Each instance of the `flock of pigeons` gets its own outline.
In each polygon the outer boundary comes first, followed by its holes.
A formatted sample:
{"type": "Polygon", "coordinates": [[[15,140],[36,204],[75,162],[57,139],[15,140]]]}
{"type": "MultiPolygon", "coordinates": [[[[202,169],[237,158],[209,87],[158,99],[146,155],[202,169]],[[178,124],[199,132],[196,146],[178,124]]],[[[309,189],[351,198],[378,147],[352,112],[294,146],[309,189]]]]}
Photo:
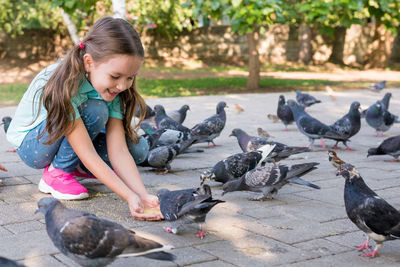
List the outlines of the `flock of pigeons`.
{"type": "MultiPolygon", "coordinates": [[[[320,187],[301,178],[318,167],[318,162],[301,163],[288,166],[278,162],[294,154],[310,152],[315,139],[321,139],[321,146],[325,148],[323,138],[336,141],[335,148],[340,141],[348,150],[352,150],[347,144],[350,138],[358,133],[361,127],[361,118],[365,117],[368,124],[375,129],[379,135],[398,122],[398,118],[388,111],[391,94],[387,94],[363,112],[360,112],[360,103],[356,101],[351,104],[349,112],[331,125],[326,125],[310,115],[304,110],[309,106],[321,102],[311,95],[296,90],[296,100],[286,100],[282,94],[278,101],[277,116],[284,125],[286,131],[288,125],[295,122],[300,132],[309,137],[310,143],[307,147],[293,147],[269,139],[269,134],[259,129],[259,136],[251,136],[239,128],[233,129],[230,135],[235,137],[242,152],[230,156],[218,162],[211,168],[200,174],[200,187],[178,190],[160,189],[157,193],[160,204],[160,212],[169,224],[163,228],[168,232],[178,234],[186,225],[195,223],[199,225],[198,237],[204,238],[207,213],[216,205],[225,201],[213,198],[210,186],[205,182],[214,181],[222,183],[222,196],[232,191],[251,191],[259,194],[250,200],[272,199],[283,186],[289,183],[306,186],[316,189],[320,187]]],[[[38,201],[38,211],[45,215],[47,232],[56,247],[64,254],[83,266],[105,266],[118,257],[146,256],[151,259],[173,261],[176,257],[168,251],[173,247],[138,236],[134,231],[114,222],[97,217],[93,214],[67,208],[59,201],[49,196],[38,201]]],[[[225,111],[227,104],[221,100],[217,105],[215,114],[191,128],[183,126],[189,106],[185,105],[178,110],[167,113],[162,105],[156,105],[153,110],[147,105],[146,116],[140,127],[151,149],[146,160],[140,166],[154,168],[159,174],[164,174],[171,170],[171,163],[179,154],[204,152],[190,147],[194,144],[208,142],[208,147],[215,146],[214,139],[220,135],[225,126],[227,118],[225,111]]],[[[362,256],[375,257],[383,241],[400,238],[400,213],[377,195],[367,186],[354,166],[341,160],[331,149],[328,153],[330,162],[337,168],[337,175],[342,175],[345,179],[344,195],[346,211],[350,220],[368,235],[368,239],[359,247],[360,250],[369,249],[368,241],[371,237],[376,243],[375,250],[362,256]]],[[[400,153],[400,135],[384,140],[380,146],[368,149],[368,155],[392,155],[396,161],[400,153]]],[[[0,257],[0,266],[20,266],[22,265],[0,257]]],[[[3,122],[6,131],[11,118],[4,117],[3,122]]]]}

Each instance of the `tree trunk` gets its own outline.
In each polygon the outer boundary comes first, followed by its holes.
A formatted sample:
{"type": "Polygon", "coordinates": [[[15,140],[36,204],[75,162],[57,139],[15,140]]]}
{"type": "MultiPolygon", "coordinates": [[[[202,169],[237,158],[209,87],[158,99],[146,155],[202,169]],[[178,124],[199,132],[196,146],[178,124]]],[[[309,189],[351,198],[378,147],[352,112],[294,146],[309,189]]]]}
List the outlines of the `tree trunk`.
{"type": "Polygon", "coordinates": [[[347,29],[345,26],[336,26],[334,30],[334,37],[332,49],[332,52],[328,60],[328,61],[333,63],[335,64],[339,64],[344,65],[343,58],[343,54],[344,50],[345,40],[347,29]]]}
{"type": "Polygon", "coordinates": [[[366,54],[364,57],[364,65],[366,69],[375,68],[383,68],[387,66],[389,60],[390,50],[389,43],[388,39],[390,39],[390,32],[386,30],[383,24],[377,24],[375,30],[373,40],[369,46],[366,54]]]}
{"type": "Polygon", "coordinates": [[[247,33],[246,36],[248,47],[248,54],[249,52],[248,62],[249,74],[246,86],[248,90],[255,90],[259,89],[260,85],[260,65],[258,49],[259,34],[259,30],[255,28],[255,31],[252,33],[247,33]]]}
{"type": "Polygon", "coordinates": [[[288,39],[286,43],[286,57],[287,61],[297,62],[299,59],[299,27],[296,25],[290,25],[289,28],[288,39]]]}
{"type": "Polygon", "coordinates": [[[74,43],[77,44],[80,40],[80,39],[77,32],[78,32],[76,27],[74,23],[72,21],[69,15],[61,8],[60,9],[61,13],[64,21],[66,25],[69,32],[71,38],[74,43]]]}
{"type": "Polygon", "coordinates": [[[113,13],[113,17],[116,18],[120,18],[125,19],[126,17],[126,9],[125,0],[112,0],[113,13]]]}
{"type": "Polygon", "coordinates": [[[311,42],[312,36],[310,27],[307,25],[303,24],[299,29],[300,33],[299,32],[300,38],[299,57],[299,61],[307,65],[309,64],[312,59],[312,49],[311,42]]]}
{"type": "Polygon", "coordinates": [[[393,45],[391,51],[390,62],[393,63],[400,63],[400,27],[398,27],[397,34],[394,40],[393,45]]]}

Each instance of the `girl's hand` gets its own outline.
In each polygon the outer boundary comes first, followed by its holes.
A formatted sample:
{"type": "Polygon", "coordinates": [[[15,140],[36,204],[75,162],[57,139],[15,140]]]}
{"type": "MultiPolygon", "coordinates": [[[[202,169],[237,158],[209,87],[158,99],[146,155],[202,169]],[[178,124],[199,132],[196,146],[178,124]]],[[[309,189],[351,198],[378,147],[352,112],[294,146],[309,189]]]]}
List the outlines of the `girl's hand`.
{"type": "Polygon", "coordinates": [[[128,203],[130,211],[134,219],[139,220],[161,220],[163,215],[159,214],[150,214],[144,213],[145,204],[144,206],[144,204],[136,194],[132,194],[130,198],[128,199],[128,203]]]}
{"type": "Polygon", "coordinates": [[[145,194],[141,199],[145,206],[145,207],[152,208],[159,208],[159,201],[157,196],[149,194],[145,194]]]}

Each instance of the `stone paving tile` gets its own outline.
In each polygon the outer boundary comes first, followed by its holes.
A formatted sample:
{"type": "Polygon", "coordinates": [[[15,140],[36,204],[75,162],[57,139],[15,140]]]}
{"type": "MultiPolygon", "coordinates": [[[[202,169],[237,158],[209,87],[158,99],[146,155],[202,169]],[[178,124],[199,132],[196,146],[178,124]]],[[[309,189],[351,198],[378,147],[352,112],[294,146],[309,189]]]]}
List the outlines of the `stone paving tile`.
{"type": "Polygon", "coordinates": [[[57,248],[53,244],[47,235],[47,232],[43,230],[39,231],[34,231],[22,233],[15,235],[1,237],[0,248],[1,253],[8,258],[15,260],[29,259],[33,257],[42,256],[58,252],[57,248]]]}
{"type": "Polygon", "coordinates": [[[315,253],[306,251],[290,246],[284,244],[271,239],[256,235],[250,235],[240,239],[220,241],[202,245],[196,246],[197,248],[208,252],[216,256],[220,259],[229,263],[240,266],[265,266],[296,261],[303,259],[309,259],[317,257],[315,253]]]}
{"type": "Polygon", "coordinates": [[[22,261],[18,261],[28,267],[48,266],[68,266],[66,265],[65,265],[53,257],[51,256],[46,255],[46,256],[35,257],[26,259],[22,261]]]}
{"type": "Polygon", "coordinates": [[[14,234],[7,229],[7,228],[0,226],[0,235],[1,237],[9,235],[13,235],[14,234]]]}
{"type": "Polygon", "coordinates": [[[14,185],[29,184],[32,182],[23,177],[7,177],[2,179],[1,178],[3,186],[4,185],[14,185]]]}
{"type": "Polygon", "coordinates": [[[232,267],[237,266],[220,260],[217,261],[210,261],[201,263],[193,264],[189,265],[192,267],[232,267]]]}
{"type": "Polygon", "coordinates": [[[319,238],[321,239],[315,239],[308,241],[294,244],[294,246],[300,249],[311,251],[318,254],[322,256],[333,255],[340,253],[346,252],[351,250],[351,249],[329,241],[323,238],[319,238]]]}
{"type": "Polygon", "coordinates": [[[45,224],[42,223],[38,221],[34,220],[35,221],[28,221],[20,223],[17,223],[5,225],[3,227],[7,229],[11,232],[15,234],[18,234],[31,231],[44,230],[46,229],[45,224]]]}
{"type": "MultiPolygon", "coordinates": [[[[26,202],[24,203],[13,204],[5,205],[0,205],[0,214],[3,216],[0,216],[0,225],[2,225],[21,222],[30,221],[42,218],[43,216],[39,214],[34,214],[34,213],[37,208],[37,203],[35,202],[26,202]]],[[[2,194],[1,190],[0,193],[2,194]]]]}

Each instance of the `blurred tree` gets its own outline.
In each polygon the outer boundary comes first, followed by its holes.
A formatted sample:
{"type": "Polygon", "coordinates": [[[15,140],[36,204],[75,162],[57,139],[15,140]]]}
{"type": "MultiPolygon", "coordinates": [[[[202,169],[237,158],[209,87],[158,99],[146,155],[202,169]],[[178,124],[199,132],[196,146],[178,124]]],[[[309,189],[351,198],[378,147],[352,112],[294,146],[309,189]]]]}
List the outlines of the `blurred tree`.
{"type": "Polygon", "coordinates": [[[225,17],[229,18],[231,25],[231,31],[240,35],[245,35],[247,40],[248,50],[248,64],[249,74],[246,89],[255,90],[260,87],[260,63],[258,50],[259,34],[265,32],[267,27],[275,22],[281,11],[281,0],[257,1],[259,0],[193,0],[195,17],[202,15],[205,17],[210,17],[216,20],[221,20],[225,17]]]}

